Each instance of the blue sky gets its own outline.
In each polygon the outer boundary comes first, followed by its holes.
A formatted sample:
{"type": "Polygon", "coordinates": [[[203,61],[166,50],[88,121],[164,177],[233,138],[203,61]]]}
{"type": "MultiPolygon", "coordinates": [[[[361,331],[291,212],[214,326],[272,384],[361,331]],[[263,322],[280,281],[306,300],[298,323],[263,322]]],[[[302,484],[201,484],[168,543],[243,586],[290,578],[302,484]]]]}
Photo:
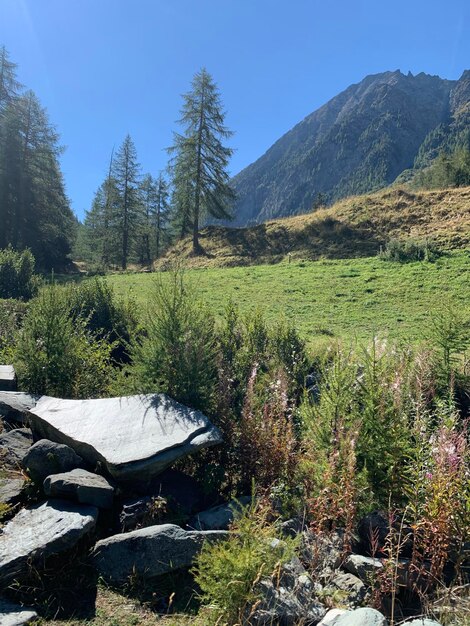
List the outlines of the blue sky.
{"type": "Polygon", "coordinates": [[[168,163],[165,148],[171,144],[181,103],[181,94],[188,90],[192,75],[204,65],[217,81],[227,113],[226,123],[235,133],[231,142],[236,151],[230,166],[233,174],[258,158],[273,142],[300,120],[351,84],[360,81],[365,75],[396,69],[456,79],[470,66],[470,2],[466,0],[390,0],[139,0],[0,0],[0,45],[5,45],[18,66],[19,79],[37,94],[61,136],[61,140],[66,149],[61,159],[67,192],[79,217],[90,204],[95,191],[105,176],[111,150],[129,132],[135,141],[143,171],[157,174],[168,163]]]}

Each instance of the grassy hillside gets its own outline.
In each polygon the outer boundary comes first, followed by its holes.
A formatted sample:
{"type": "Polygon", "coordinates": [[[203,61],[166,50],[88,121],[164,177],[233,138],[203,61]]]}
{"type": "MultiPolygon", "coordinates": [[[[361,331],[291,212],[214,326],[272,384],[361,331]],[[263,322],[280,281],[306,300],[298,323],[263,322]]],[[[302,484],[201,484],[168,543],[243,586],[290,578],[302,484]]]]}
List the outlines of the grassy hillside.
{"type": "MultiPolygon", "coordinates": [[[[199,296],[216,313],[221,313],[230,298],[244,311],[249,311],[258,307],[263,309],[268,319],[274,321],[283,315],[292,320],[311,342],[326,336],[369,339],[376,333],[385,333],[396,339],[417,340],[427,332],[431,314],[452,308],[470,318],[470,253],[460,250],[441,257],[435,263],[417,262],[403,265],[381,260],[376,257],[370,258],[283,262],[279,264],[228,268],[200,268],[187,271],[187,279],[194,285],[199,296]]],[[[122,274],[109,276],[108,280],[120,295],[131,295],[142,307],[149,301],[156,276],[152,274],[122,274]]],[[[166,272],[158,275],[165,279],[169,276],[166,272]]]]}
{"type": "Polygon", "coordinates": [[[225,267],[266,263],[277,263],[290,256],[292,260],[305,260],[364,257],[375,255],[389,238],[432,238],[445,249],[464,249],[470,246],[470,187],[455,189],[416,192],[399,188],[389,188],[375,194],[347,198],[330,207],[305,215],[275,220],[250,228],[240,229],[211,226],[201,231],[200,242],[206,254],[193,258],[190,238],[178,242],[157,265],[164,268],[174,262],[183,260],[190,267],[225,267]]]}

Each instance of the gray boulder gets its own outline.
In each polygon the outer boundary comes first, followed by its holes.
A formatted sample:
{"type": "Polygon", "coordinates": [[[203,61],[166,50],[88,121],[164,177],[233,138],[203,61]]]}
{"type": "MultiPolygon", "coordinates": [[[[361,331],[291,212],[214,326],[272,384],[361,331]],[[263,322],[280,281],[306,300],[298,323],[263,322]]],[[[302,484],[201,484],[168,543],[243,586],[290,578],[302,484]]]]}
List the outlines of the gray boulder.
{"type": "Polygon", "coordinates": [[[17,469],[23,466],[23,460],[33,443],[33,439],[31,430],[27,428],[21,428],[0,434],[0,463],[5,467],[12,469],[17,469]]]}
{"type": "Polygon", "coordinates": [[[332,579],[330,583],[332,587],[344,592],[347,594],[347,600],[350,606],[354,607],[360,605],[367,595],[367,588],[360,578],[350,573],[338,572],[332,579]]]}
{"type": "Polygon", "coordinates": [[[0,365],[0,391],[16,391],[17,386],[16,374],[13,365],[0,365]]]}
{"type": "Polygon", "coordinates": [[[34,444],[29,450],[23,460],[23,464],[27,469],[32,479],[38,484],[42,484],[49,475],[70,471],[84,466],[83,459],[75,453],[75,451],[66,445],[53,442],[45,439],[41,439],[34,444]]]}
{"type": "Polygon", "coordinates": [[[11,478],[9,477],[7,478],[0,479],[0,503],[6,504],[11,506],[17,503],[21,498],[22,490],[25,483],[24,479],[19,477],[17,478],[11,478]]]}
{"type": "Polygon", "coordinates": [[[41,504],[23,509],[9,522],[5,525],[0,536],[0,586],[6,586],[14,580],[21,577],[30,571],[31,566],[40,567],[43,560],[50,556],[64,552],[74,547],[81,538],[92,532],[95,527],[99,511],[94,507],[76,504],[58,500],[49,500],[41,504]]]}
{"type": "Polygon", "coordinates": [[[221,434],[201,412],[189,408],[162,394],[151,394],[116,398],[84,400],[64,400],[43,396],[29,413],[33,430],[44,437],[70,446],[92,466],[101,463],[114,478],[124,481],[141,480],[150,480],[178,459],[201,449],[221,442],[221,434]]]}
{"type": "Polygon", "coordinates": [[[250,622],[260,626],[276,624],[283,626],[290,626],[294,624],[316,624],[324,616],[327,611],[326,607],[319,602],[315,595],[321,590],[321,586],[312,581],[297,557],[294,557],[291,561],[283,565],[279,575],[261,580],[256,589],[261,595],[261,599],[258,603],[254,612],[250,614],[250,622]]]}
{"type": "Polygon", "coordinates": [[[113,506],[114,489],[112,485],[102,476],[89,472],[83,469],[75,469],[68,472],[48,476],[44,481],[43,485],[46,496],[71,499],[77,500],[79,503],[92,505],[104,509],[109,509],[113,506]]]}
{"type": "Polygon", "coordinates": [[[320,622],[319,622],[317,626],[335,626],[340,616],[347,612],[345,609],[340,609],[334,608],[336,609],[330,609],[320,622]]]}
{"type": "Polygon", "coordinates": [[[251,496],[243,496],[241,497],[199,513],[188,522],[188,526],[197,530],[227,530],[230,525],[233,521],[235,515],[252,502],[251,496]]]}
{"type": "Polygon", "coordinates": [[[0,416],[5,422],[23,424],[28,422],[28,411],[34,407],[39,399],[40,396],[33,395],[22,392],[0,391],[0,416]]]}
{"type": "Polygon", "coordinates": [[[383,566],[382,562],[378,559],[355,554],[351,554],[346,557],[343,565],[344,569],[358,577],[362,580],[369,582],[371,577],[377,575],[380,570],[382,570],[383,566]]]}
{"type": "Polygon", "coordinates": [[[38,615],[34,609],[15,604],[3,598],[0,598],[0,626],[22,626],[38,619],[38,615]]]}
{"type": "Polygon", "coordinates": [[[215,541],[227,538],[227,533],[220,531],[186,531],[178,526],[171,524],[164,524],[149,527],[110,537],[97,542],[92,554],[92,560],[98,572],[104,579],[114,583],[125,583],[131,575],[136,575],[150,578],[171,572],[178,569],[189,567],[200,550],[204,541],[215,541]]]}
{"type": "Polygon", "coordinates": [[[338,617],[337,621],[333,622],[334,626],[387,626],[387,620],[381,613],[374,609],[370,608],[359,608],[352,611],[347,611],[338,617]]]}

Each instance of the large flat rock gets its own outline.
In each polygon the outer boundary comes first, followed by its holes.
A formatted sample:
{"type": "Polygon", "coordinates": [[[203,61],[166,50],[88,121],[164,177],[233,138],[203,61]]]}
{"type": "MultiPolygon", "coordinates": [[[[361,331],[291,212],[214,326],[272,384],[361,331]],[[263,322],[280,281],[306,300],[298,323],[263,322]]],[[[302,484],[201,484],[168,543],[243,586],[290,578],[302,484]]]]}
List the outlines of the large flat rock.
{"type": "Polygon", "coordinates": [[[22,424],[28,421],[28,411],[35,406],[40,397],[38,396],[22,392],[10,391],[0,391],[0,416],[4,421],[22,424]]]}
{"type": "Polygon", "coordinates": [[[93,466],[100,462],[114,478],[125,481],[134,479],[148,480],[161,472],[179,458],[201,449],[221,442],[221,434],[201,412],[189,408],[162,394],[153,394],[105,399],[79,400],[65,400],[42,396],[30,413],[31,427],[35,432],[48,439],[68,445],[93,466]]]}
{"type": "Polygon", "coordinates": [[[0,536],[0,587],[6,586],[14,580],[23,576],[30,571],[31,566],[40,567],[41,562],[47,557],[64,552],[74,547],[80,539],[92,531],[95,527],[98,515],[98,511],[95,507],[75,504],[59,500],[50,500],[38,505],[23,509],[9,522],[5,525],[0,536]]]}
{"type": "Polygon", "coordinates": [[[191,566],[195,557],[199,553],[204,541],[214,541],[226,539],[228,534],[223,531],[185,531],[181,527],[171,524],[161,524],[109,537],[97,542],[92,553],[92,560],[99,573],[105,580],[116,583],[128,583],[129,577],[136,574],[145,578],[149,578],[162,575],[183,568],[191,566]]]}

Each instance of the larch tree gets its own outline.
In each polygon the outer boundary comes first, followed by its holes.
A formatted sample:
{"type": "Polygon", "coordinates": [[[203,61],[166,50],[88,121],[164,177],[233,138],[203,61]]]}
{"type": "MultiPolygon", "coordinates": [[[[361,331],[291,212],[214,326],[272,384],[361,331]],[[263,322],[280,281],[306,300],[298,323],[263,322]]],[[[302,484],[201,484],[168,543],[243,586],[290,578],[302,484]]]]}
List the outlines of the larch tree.
{"type": "Polygon", "coordinates": [[[195,74],[191,84],[191,90],[183,96],[184,100],[179,123],[183,128],[183,133],[174,133],[174,144],[169,150],[171,156],[170,169],[172,175],[174,215],[182,235],[191,227],[193,242],[193,250],[196,254],[201,252],[199,242],[199,226],[202,220],[210,217],[218,219],[231,219],[231,206],[235,197],[227,169],[233,150],[222,143],[234,134],[224,124],[225,114],[223,110],[220,93],[210,74],[204,68],[195,74]]]}
{"type": "Polygon", "coordinates": [[[137,155],[135,147],[130,135],[127,135],[117,154],[112,166],[112,175],[115,180],[119,196],[117,221],[119,233],[121,254],[120,264],[123,271],[127,268],[141,211],[140,184],[140,166],[137,161],[137,155]]]}

